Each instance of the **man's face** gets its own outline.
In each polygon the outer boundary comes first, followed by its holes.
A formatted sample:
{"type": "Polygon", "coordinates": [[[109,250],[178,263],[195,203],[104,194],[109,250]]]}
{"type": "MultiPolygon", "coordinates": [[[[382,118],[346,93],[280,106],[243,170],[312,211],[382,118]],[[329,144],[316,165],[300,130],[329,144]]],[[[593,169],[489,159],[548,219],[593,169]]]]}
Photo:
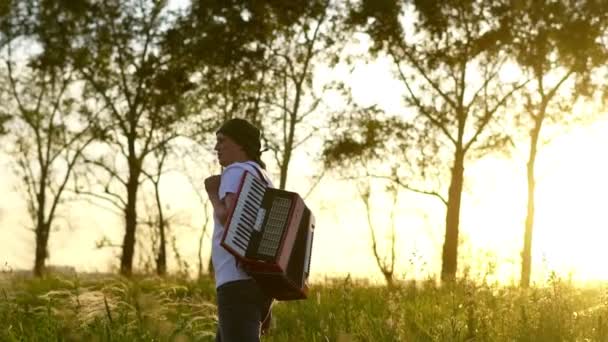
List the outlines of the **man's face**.
{"type": "Polygon", "coordinates": [[[245,154],[243,148],[232,140],[229,136],[225,136],[225,135],[221,133],[217,133],[216,137],[217,141],[214,148],[217,152],[218,160],[221,166],[225,167],[235,162],[242,160],[245,154]]]}

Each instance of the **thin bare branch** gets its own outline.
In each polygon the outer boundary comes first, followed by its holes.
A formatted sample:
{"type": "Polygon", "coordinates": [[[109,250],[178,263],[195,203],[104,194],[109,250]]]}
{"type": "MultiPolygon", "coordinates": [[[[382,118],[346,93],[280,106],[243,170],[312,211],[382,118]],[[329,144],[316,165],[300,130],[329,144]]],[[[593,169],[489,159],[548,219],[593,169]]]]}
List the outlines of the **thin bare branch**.
{"type": "MultiPolygon", "coordinates": [[[[404,42],[400,40],[399,43],[400,50],[404,53],[410,63],[436,92],[451,106],[453,110],[458,110],[458,106],[441,88],[437,83],[430,79],[428,73],[420,64],[417,58],[412,55],[407,47],[403,46],[404,42]]],[[[397,62],[397,60],[392,50],[390,52],[393,56],[397,62]]]]}
{"type": "Polygon", "coordinates": [[[482,132],[490,121],[496,111],[505,104],[508,99],[516,92],[523,87],[530,81],[528,80],[514,87],[504,96],[502,98],[494,107],[489,110],[487,110],[484,116],[481,121],[481,123],[478,127],[473,137],[465,145],[463,149],[466,153],[482,132]]]}
{"type": "Polygon", "coordinates": [[[403,71],[399,62],[393,54],[391,53],[396,65],[400,77],[407,89],[411,99],[413,100],[416,107],[424,117],[428,118],[434,125],[442,131],[445,135],[453,144],[457,143],[455,138],[450,134],[445,125],[444,125],[435,118],[433,114],[427,111],[425,107],[417,96],[416,96],[411,88],[410,84],[405,75],[403,71]]]}
{"type": "Polygon", "coordinates": [[[403,188],[407,190],[412,192],[431,196],[436,198],[440,200],[443,204],[447,206],[448,202],[441,194],[435,191],[424,190],[412,186],[401,181],[399,178],[381,175],[370,174],[370,177],[389,180],[393,182],[403,188]]]}
{"type": "Polygon", "coordinates": [[[76,193],[96,199],[102,200],[106,203],[110,204],[117,209],[121,216],[126,206],[126,202],[118,195],[113,193],[107,192],[107,194],[112,196],[112,198],[90,191],[77,190],[76,193]],[[115,200],[111,198],[117,199],[115,200]]]}
{"type": "Polygon", "coordinates": [[[84,162],[90,164],[97,166],[101,168],[105,171],[113,178],[114,178],[119,181],[122,185],[127,186],[127,181],[122,178],[117,172],[115,169],[107,165],[100,160],[94,160],[86,158],[85,157],[84,162]]]}

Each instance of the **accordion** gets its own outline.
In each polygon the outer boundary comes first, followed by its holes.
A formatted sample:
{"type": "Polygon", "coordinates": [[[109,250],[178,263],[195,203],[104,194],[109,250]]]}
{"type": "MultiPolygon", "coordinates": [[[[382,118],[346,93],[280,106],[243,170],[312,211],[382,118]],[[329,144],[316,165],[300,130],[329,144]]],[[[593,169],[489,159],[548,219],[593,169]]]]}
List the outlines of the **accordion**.
{"type": "Polygon", "coordinates": [[[254,278],[264,292],[277,300],[291,300],[307,298],[312,246],[315,223],[314,216],[297,193],[267,187],[265,183],[246,170],[240,182],[236,203],[228,217],[221,243],[224,248],[237,258],[249,275],[254,278]]]}

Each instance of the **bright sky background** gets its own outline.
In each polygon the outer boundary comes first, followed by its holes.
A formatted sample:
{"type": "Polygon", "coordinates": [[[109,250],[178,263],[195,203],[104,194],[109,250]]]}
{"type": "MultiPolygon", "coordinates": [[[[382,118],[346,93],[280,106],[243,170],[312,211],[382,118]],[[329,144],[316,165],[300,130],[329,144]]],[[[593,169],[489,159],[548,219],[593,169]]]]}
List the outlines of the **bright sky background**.
{"type": "MultiPolygon", "coordinates": [[[[604,207],[608,184],[608,159],[604,156],[608,143],[608,121],[604,118],[591,125],[571,129],[541,149],[537,165],[537,218],[533,244],[533,279],[542,282],[554,271],[563,276],[582,281],[608,279],[608,270],[604,265],[608,252],[605,243],[608,239],[608,218],[604,207]]],[[[518,282],[526,202],[525,155],[524,151],[514,160],[492,155],[466,167],[466,190],[463,197],[459,270],[469,269],[473,275],[508,282],[518,282]]],[[[307,201],[316,214],[317,220],[312,266],[314,280],[333,275],[364,277],[377,281],[382,279],[373,258],[364,207],[351,183],[328,176],[307,201]]],[[[445,221],[443,207],[436,199],[404,192],[399,198],[396,224],[399,278],[422,278],[439,272],[445,221]]],[[[104,271],[118,264],[119,249],[95,250],[95,242],[104,234],[116,242],[122,242],[123,230],[121,219],[96,207],[80,204],[61,214],[60,229],[51,235],[49,264],[73,266],[80,270],[104,271]]],[[[15,181],[8,172],[8,160],[3,155],[0,182],[5,194],[0,200],[0,263],[4,269],[30,268],[33,262],[34,234],[22,227],[28,225],[23,200],[11,190],[15,181]]],[[[196,263],[198,231],[202,217],[198,201],[184,176],[171,173],[162,189],[171,208],[169,212],[180,216],[180,221],[191,222],[191,227],[177,227],[180,252],[193,268],[196,263]]],[[[392,92],[378,90],[382,84],[381,65],[361,66],[354,77],[355,93],[386,101],[390,107],[394,97],[381,97],[392,92]]],[[[376,233],[381,242],[387,243],[390,202],[379,192],[373,198],[376,233]]],[[[315,166],[301,152],[294,162],[291,188],[304,193],[309,186],[305,182],[315,171],[315,166]]],[[[207,241],[205,251],[207,256],[209,245],[207,241]]]]}
{"type": "MultiPolygon", "coordinates": [[[[608,159],[605,154],[608,144],[608,120],[605,115],[593,124],[572,128],[541,148],[537,164],[537,210],[533,244],[533,281],[546,281],[552,272],[581,281],[608,280],[608,269],[604,266],[608,257],[608,215],[605,207],[608,190],[608,159]]],[[[526,203],[525,163],[527,143],[523,142],[521,151],[512,158],[490,156],[466,167],[466,183],[461,214],[461,246],[459,250],[459,270],[470,269],[470,273],[479,277],[487,276],[487,280],[517,283],[519,278],[526,203]]],[[[332,176],[325,179],[307,201],[315,213],[317,222],[312,262],[313,280],[320,280],[327,276],[353,276],[382,281],[372,254],[364,208],[353,185],[332,176]]],[[[96,250],[95,242],[105,235],[115,242],[122,242],[123,228],[121,219],[99,208],[86,205],[76,205],[60,214],[60,229],[51,233],[48,264],[73,266],[82,271],[105,271],[118,266],[119,249],[96,250]]],[[[397,239],[397,272],[399,278],[422,278],[440,273],[440,258],[445,228],[444,206],[435,199],[410,193],[401,193],[399,199],[396,221],[397,239]]],[[[24,227],[29,225],[23,200],[13,190],[16,180],[11,176],[7,157],[0,154],[0,189],[4,190],[0,202],[0,270],[29,268],[33,265],[34,233],[24,227]]],[[[199,202],[186,178],[175,173],[168,176],[162,190],[170,206],[170,214],[176,214],[191,226],[176,227],[180,252],[194,273],[197,260],[196,253],[202,215],[199,202]]],[[[364,103],[381,102],[388,110],[399,109],[399,83],[388,78],[387,68],[390,61],[382,60],[374,64],[358,66],[352,76],[355,97],[364,103]]],[[[298,154],[292,167],[291,189],[305,193],[309,186],[307,182],[316,170],[307,154],[316,155],[318,150],[298,154]]],[[[390,202],[380,192],[372,196],[377,237],[386,244],[390,225],[389,216],[390,202]]],[[[210,247],[208,240],[205,245],[205,258],[210,247]]]]}

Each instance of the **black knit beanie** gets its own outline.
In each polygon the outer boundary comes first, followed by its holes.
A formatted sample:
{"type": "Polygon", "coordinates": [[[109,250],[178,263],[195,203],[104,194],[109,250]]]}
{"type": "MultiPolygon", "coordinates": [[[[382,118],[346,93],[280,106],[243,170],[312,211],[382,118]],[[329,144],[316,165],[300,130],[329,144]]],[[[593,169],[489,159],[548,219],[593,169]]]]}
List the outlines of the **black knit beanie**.
{"type": "Polygon", "coordinates": [[[260,130],[249,122],[243,119],[235,118],[227,121],[219,128],[217,132],[229,137],[236,143],[243,148],[249,158],[255,161],[263,167],[266,166],[261,161],[260,157],[261,155],[261,141],[260,143],[261,135],[260,130]]]}

